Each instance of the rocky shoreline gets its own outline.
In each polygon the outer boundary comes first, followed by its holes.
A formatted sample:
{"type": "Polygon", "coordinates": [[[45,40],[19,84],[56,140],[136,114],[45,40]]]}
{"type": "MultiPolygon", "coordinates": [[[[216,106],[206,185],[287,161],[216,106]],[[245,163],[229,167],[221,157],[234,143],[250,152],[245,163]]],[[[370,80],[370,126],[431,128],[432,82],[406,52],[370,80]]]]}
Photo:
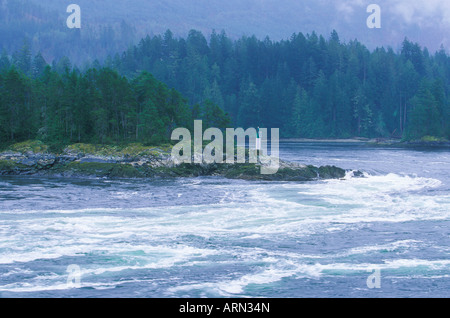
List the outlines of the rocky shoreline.
{"type": "Polygon", "coordinates": [[[405,141],[389,139],[375,139],[377,140],[372,140],[366,143],[366,145],[371,146],[391,147],[396,148],[450,148],[450,142],[445,140],[419,140],[405,141]]]}
{"type": "Polygon", "coordinates": [[[7,176],[38,176],[76,178],[94,177],[99,178],[167,178],[213,176],[220,176],[231,179],[275,181],[310,181],[328,179],[340,179],[345,177],[346,171],[340,168],[333,166],[316,167],[281,161],[278,173],[271,175],[262,175],[260,171],[261,163],[255,164],[176,164],[169,151],[157,148],[148,148],[136,154],[128,153],[107,155],[93,152],[87,153],[73,147],[68,147],[60,154],[53,154],[46,151],[37,151],[28,150],[24,151],[8,150],[0,153],[0,175],[7,176]]]}
{"type": "Polygon", "coordinates": [[[427,139],[427,138],[416,140],[405,141],[400,139],[382,138],[373,138],[375,139],[363,138],[339,139],[298,139],[300,138],[282,139],[281,141],[287,142],[308,143],[329,143],[331,144],[336,143],[355,144],[359,144],[369,146],[374,146],[400,148],[446,148],[450,147],[450,140],[442,139],[431,137],[427,139]]]}

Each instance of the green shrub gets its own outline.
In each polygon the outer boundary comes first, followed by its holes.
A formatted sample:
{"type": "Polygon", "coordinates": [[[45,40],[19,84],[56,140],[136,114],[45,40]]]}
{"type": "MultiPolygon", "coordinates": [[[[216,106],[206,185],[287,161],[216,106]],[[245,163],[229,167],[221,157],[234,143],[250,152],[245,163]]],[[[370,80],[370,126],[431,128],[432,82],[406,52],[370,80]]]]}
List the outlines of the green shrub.
{"type": "Polygon", "coordinates": [[[38,140],[30,140],[14,144],[9,147],[8,148],[8,149],[16,152],[25,153],[29,152],[38,153],[46,153],[49,149],[49,147],[42,142],[38,140]]]}

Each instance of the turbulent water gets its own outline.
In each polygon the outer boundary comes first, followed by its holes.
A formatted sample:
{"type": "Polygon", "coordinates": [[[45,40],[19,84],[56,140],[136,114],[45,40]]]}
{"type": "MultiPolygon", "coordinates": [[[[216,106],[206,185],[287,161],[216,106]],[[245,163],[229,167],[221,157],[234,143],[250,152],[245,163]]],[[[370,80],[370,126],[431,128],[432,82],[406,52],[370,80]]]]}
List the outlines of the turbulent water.
{"type": "Polygon", "coordinates": [[[450,297],[450,152],[446,150],[416,150],[369,148],[359,144],[281,143],[281,159],[316,165],[334,165],[347,169],[358,169],[365,172],[366,178],[354,178],[350,172],[344,180],[312,182],[253,182],[211,178],[142,181],[138,180],[77,180],[44,178],[0,177],[0,297],[286,297],[450,297]]]}

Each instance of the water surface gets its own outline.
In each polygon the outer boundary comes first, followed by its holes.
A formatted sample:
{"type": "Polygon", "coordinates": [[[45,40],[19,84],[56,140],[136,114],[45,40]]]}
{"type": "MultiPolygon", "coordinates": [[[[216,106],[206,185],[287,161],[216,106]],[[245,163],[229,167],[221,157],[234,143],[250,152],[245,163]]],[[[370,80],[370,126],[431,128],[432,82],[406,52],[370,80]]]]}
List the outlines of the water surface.
{"type": "Polygon", "coordinates": [[[119,180],[0,177],[0,297],[448,297],[450,288],[450,151],[443,149],[405,149],[371,148],[361,144],[285,142],[281,144],[281,159],[316,165],[335,165],[343,168],[365,171],[366,178],[353,178],[350,172],[344,180],[312,182],[252,182],[211,177],[162,180],[119,180]],[[73,288],[67,267],[76,264],[80,271],[80,288],[73,288]],[[381,288],[369,289],[367,279],[374,271],[379,269],[381,288]]]}

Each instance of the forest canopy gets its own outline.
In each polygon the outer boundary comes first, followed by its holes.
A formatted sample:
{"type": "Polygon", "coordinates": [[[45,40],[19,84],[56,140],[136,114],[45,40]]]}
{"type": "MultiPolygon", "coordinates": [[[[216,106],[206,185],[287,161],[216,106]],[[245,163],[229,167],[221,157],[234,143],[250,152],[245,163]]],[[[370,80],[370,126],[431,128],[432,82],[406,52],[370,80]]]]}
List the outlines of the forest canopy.
{"type": "Polygon", "coordinates": [[[162,36],[147,37],[121,55],[108,60],[109,65],[127,76],[133,77],[142,70],[149,71],[157,78],[178,90],[193,103],[210,99],[231,115],[234,125],[247,127],[254,126],[281,128],[282,137],[339,138],[356,136],[367,137],[401,137],[408,139],[432,135],[438,137],[449,137],[450,58],[443,48],[433,55],[417,44],[405,39],[400,52],[396,53],[390,48],[379,48],[371,52],[357,40],[346,43],[340,41],[338,33],[334,31],[327,39],[314,33],[305,35],[301,33],[295,34],[288,40],[275,42],[267,38],[260,40],[255,37],[243,37],[233,42],[224,32],[211,34],[209,41],[200,32],[192,30],[186,38],[175,39],[169,30],[162,36]]]}
{"type": "Polygon", "coordinates": [[[84,143],[117,144],[135,142],[154,145],[169,141],[173,129],[177,127],[186,127],[192,129],[194,118],[204,119],[206,125],[222,128],[226,128],[229,121],[228,116],[216,105],[208,101],[192,106],[177,92],[154,78],[150,73],[143,72],[131,81],[109,68],[89,69],[83,73],[67,69],[61,75],[47,66],[38,73],[34,63],[32,63],[32,76],[26,74],[15,65],[0,71],[0,143],[5,144],[33,139],[38,139],[58,149],[70,143],[84,143]]]}
{"type": "Polygon", "coordinates": [[[382,48],[370,51],[358,40],[342,43],[336,30],[327,38],[315,34],[295,34],[288,40],[274,42],[267,38],[245,37],[235,40],[228,38],[225,32],[217,33],[213,31],[208,40],[200,31],[191,30],[186,38],[175,38],[169,29],[165,34],[145,38],[121,54],[110,55],[105,61],[76,66],[67,58],[53,60],[50,67],[40,52],[34,53],[30,44],[25,41],[21,49],[9,54],[5,49],[0,58],[0,142],[4,144],[30,139],[38,139],[57,144],[80,142],[115,143],[136,141],[154,143],[167,141],[174,127],[191,127],[194,119],[205,119],[205,125],[222,128],[227,126],[280,128],[281,137],[330,138],[365,137],[372,138],[396,137],[408,140],[426,137],[450,138],[450,58],[443,48],[434,54],[405,38],[400,52],[382,48]]]}

